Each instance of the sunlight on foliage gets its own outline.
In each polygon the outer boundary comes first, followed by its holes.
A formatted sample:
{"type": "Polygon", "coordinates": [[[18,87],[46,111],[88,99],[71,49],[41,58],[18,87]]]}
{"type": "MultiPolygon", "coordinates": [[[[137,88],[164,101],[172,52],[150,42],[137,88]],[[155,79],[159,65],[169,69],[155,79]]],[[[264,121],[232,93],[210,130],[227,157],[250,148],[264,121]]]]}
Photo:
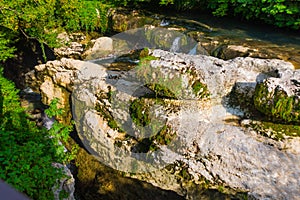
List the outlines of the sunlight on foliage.
{"type": "MultiPolygon", "coordinates": [[[[0,178],[10,184],[19,191],[24,193],[33,199],[46,200],[53,199],[52,187],[57,185],[57,181],[65,176],[60,169],[55,168],[51,165],[54,163],[66,163],[74,158],[74,154],[65,151],[61,141],[66,141],[69,137],[69,133],[73,127],[63,125],[55,121],[53,126],[49,131],[44,128],[40,128],[36,126],[35,122],[30,121],[24,110],[20,105],[20,101],[18,95],[19,91],[15,89],[14,84],[2,76],[2,71],[1,69],[0,80],[0,118],[1,122],[0,127],[0,178]]],[[[48,113],[59,114],[59,113],[54,102],[50,107],[48,113]]]]}

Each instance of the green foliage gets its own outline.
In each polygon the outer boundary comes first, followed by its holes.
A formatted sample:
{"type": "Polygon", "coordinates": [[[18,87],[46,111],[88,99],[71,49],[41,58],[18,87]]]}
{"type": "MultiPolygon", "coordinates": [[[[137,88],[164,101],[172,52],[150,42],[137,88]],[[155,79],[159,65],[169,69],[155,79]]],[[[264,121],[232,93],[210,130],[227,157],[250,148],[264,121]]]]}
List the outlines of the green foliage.
{"type": "Polygon", "coordinates": [[[221,16],[232,14],[236,16],[244,18],[248,20],[261,20],[267,23],[275,25],[279,27],[287,27],[295,29],[300,29],[300,1],[296,0],[290,1],[292,0],[157,0],[153,1],[147,0],[113,0],[113,4],[117,6],[133,6],[140,5],[144,3],[149,3],[153,6],[157,6],[159,5],[166,6],[166,9],[173,8],[177,10],[182,10],[199,9],[205,11],[210,10],[214,15],[221,16]]]}
{"type": "Polygon", "coordinates": [[[48,117],[52,118],[53,117],[62,115],[64,111],[63,110],[62,108],[58,108],[59,100],[58,98],[54,98],[51,102],[48,109],[44,111],[46,112],[44,113],[46,113],[48,117]]]}
{"type": "Polygon", "coordinates": [[[44,59],[45,59],[44,45],[48,45],[50,47],[56,47],[60,44],[57,41],[57,34],[65,30],[70,32],[79,31],[95,31],[104,32],[107,30],[108,22],[108,18],[107,14],[110,7],[109,5],[97,0],[30,0],[26,1],[22,0],[2,0],[0,3],[0,49],[3,53],[0,56],[0,61],[4,61],[8,58],[13,56],[14,49],[13,44],[17,38],[23,37],[24,38],[37,40],[41,43],[44,59]],[[14,40],[8,39],[9,38],[14,38],[14,40]]]}
{"type": "Polygon", "coordinates": [[[60,8],[59,12],[61,16],[64,28],[70,31],[76,31],[80,30],[91,31],[100,30],[101,32],[105,32],[107,28],[108,19],[107,14],[110,7],[106,4],[104,4],[100,1],[90,0],[70,0],[61,0],[57,2],[59,8],[60,8]]]}
{"type": "Polygon", "coordinates": [[[111,0],[110,2],[115,6],[129,6],[136,5],[147,2],[149,2],[152,0],[111,0]]]}
{"type": "Polygon", "coordinates": [[[192,86],[193,91],[196,96],[200,98],[208,97],[209,95],[209,94],[208,90],[207,85],[206,85],[202,83],[198,80],[194,82],[192,86]]]}
{"type": "MultiPolygon", "coordinates": [[[[0,118],[1,122],[0,127],[0,178],[10,184],[19,191],[24,193],[33,199],[39,199],[43,200],[53,199],[52,187],[57,185],[57,180],[63,177],[62,171],[52,166],[52,163],[64,163],[72,158],[71,154],[65,153],[60,140],[66,140],[71,127],[66,127],[56,122],[53,127],[48,131],[43,128],[38,128],[35,123],[29,120],[19,102],[18,92],[12,83],[3,77],[1,72],[0,79],[0,118]]],[[[51,112],[56,112],[54,106],[50,106],[51,112]]]]}
{"type": "Polygon", "coordinates": [[[287,27],[295,29],[300,29],[300,1],[278,0],[251,0],[253,1],[245,0],[216,0],[214,1],[208,1],[208,7],[213,10],[213,14],[218,16],[222,16],[233,13],[234,15],[243,17],[248,20],[262,20],[266,23],[272,24],[281,27],[287,27]]]}
{"type": "Polygon", "coordinates": [[[7,60],[7,59],[12,57],[14,56],[13,54],[15,50],[15,48],[10,46],[11,40],[7,38],[6,39],[6,35],[0,31],[0,53],[1,51],[0,58],[0,62],[3,61],[7,60]]]}

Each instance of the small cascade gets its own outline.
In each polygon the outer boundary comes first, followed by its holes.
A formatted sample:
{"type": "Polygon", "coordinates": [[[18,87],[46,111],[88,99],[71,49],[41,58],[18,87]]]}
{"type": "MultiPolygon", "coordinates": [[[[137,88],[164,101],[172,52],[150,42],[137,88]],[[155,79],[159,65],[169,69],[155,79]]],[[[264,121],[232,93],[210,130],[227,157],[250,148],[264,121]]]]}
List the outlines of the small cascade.
{"type": "Polygon", "coordinates": [[[188,54],[191,55],[196,55],[197,54],[197,50],[198,44],[196,44],[189,52],[188,54]]]}
{"type": "Polygon", "coordinates": [[[177,36],[174,40],[170,49],[170,52],[178,52],[180,49],[180,43],[179,43],[181,38],[180,35],[178,38],[177,36]]]}
{"type": "Polygon", "coordinates": [[[162,19],[161,24],[160,22],[160,26],[163,26],[161,27],[166,26],[167,26],[171,23],[165,19],[162,19]]]}
{"type": "Polygon", "coordinates": [[[50,118],[48,117],[46,113],[42,113],[42,123],[44,127],[48,130],[50,130],[52,127],[55,121],[54,117],[50,118]]]}

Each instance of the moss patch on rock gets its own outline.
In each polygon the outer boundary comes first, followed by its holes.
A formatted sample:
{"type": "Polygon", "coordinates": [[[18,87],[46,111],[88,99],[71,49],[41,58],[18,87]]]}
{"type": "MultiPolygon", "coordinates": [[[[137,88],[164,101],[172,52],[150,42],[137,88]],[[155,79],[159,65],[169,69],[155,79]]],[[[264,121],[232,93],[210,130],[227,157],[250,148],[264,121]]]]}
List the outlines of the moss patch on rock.
{"type": "Polygon", "coordinates": [[[254,130],[264,136],[271,138],[275,140],[281,140],[286,138],[287,137],[300,137],[300,126],[298,125],[284,124],[276,123],[265,121],[252,121],[250,125],[254,130]]]}
{"type": "Polygon", "coordinates": [[[99,101],[100,102],[97,102],[95,106],[95,110],[106,120],[109,127],[120,132],[124,132],[124,130],[119,126],[117,122],[113,117],[109,110],[107,109],[103,100],[106,99],[110,102],[112,97],[112,93],[113,93],[110,88],[108,92],[99,92],[96,96],[99,101]]]}
{"type": "Polygon", "coordinates": [[[155,151],[159,149],[159,146],[166,145],[170,144],[170,143],[176,136],[176,132],[172,131],[171,127],[167,125],[164,125],[159,132],[155,135],[149,138],[145,138],[141,140],[139,140],[137,144],[134,147],[134,151],[140,153],[146,153],[155,151]]]}
{"type": "Polygon", "coordinates": [[[288,96],[285,91],[280,88],[281,87],[276,87],[273,92],[269,92],[267,87],[264,84],[266,83],[259,83],[261,84],[257,84],[255,91],[254,98],[254,104],[257,109],[261,112],[270,117],[272,120],[281,122],[286,123],[291,123],[300,122],[300,99],[296,96],[288,96]]]}
{"type": "Polygon", "coordinates": [[[143,99],[137,99],[133,101],[130,105],[129,110],[130,111],[130,115],[134,123],[140,126],[145,126],[149,125],[151,121],[150,116],[150,109],[149,111],[150,105],[146,103],[145,99],[141,98],[143,99]]]}
{"type": "Polygon", "coordinates": [[[192,85],[192,89],[194,94],[198,97],[200,98],[204,98],[209,96],[209,92],[207,87],[208,86],[202,83],[198,80],[196,80],[192,85]]]}
{"type": "Polygon", "coordinates": [[[158,98],[165,98],[176,99],[176,95],[169,88],[163,85],[155,83],[149,83],[151,84],[146,84],[146,88],[147,87],[150,89],[155,93],[155,97],[158,98]]]}
{"type": "Polygon", "coordinates": [[[144,82],[147,87],[153,91],[156,95],[156,97],[166,98],[177,99],[182,93],[182,80],[181,76],[179,72],[175,72],[169,71],[168,73],[164,73],[160,68],[155,68],[150,66],[150,62],[153,60],[157,60],[158,58],[151,56],[147,56],[142,58],[141,59],[139,65],[135,68],[137,76],[140,81],[144,82]]]}

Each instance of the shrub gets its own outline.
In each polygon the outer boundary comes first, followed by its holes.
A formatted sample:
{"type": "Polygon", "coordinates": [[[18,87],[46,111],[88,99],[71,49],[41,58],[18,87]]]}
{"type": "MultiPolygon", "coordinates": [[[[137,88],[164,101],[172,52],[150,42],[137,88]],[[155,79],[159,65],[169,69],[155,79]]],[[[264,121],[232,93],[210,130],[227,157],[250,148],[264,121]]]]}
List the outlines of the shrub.
{"type": "Polygon", "coordinates": [[[276,0],[258,0],[254,1],[244,0],[217,0],[215,1],[208,1],[208,7],[213,10],[213,14],[219,16],[223,16],[232,13],[237,16],[240,16],[248,20],[262,20],[266,23],[275,25],[279,27],[287,27],[295,29],[300,29],[300,1],[276,0]]]}
{"type": "MultiPolygon", "coordinates": [[[[68,139],[68,134],[71,128],[63,125],[56,122],[52,128],[48,131],[44,128],[37,127],[35,123],[29,120],[24,110],[20,105],[18,94],[18,90],[16,90],[13,83],[3,77],[1,72],[0,75],[0,118],[1,122],[0,127],[0,178],[10,184],[19,191],[24,193],[33,199],[46,200],[53,199],[52,187],[57,185],[57,180],[61,179],[64,176],[61,170],[53,167],[51,163],[64,163],[72,158],[71,154],[65,153],[60,141],[68,139]]],[[[57,101],[50,106],[49,113],[59,113],[56,107],[57,101]]]]}

